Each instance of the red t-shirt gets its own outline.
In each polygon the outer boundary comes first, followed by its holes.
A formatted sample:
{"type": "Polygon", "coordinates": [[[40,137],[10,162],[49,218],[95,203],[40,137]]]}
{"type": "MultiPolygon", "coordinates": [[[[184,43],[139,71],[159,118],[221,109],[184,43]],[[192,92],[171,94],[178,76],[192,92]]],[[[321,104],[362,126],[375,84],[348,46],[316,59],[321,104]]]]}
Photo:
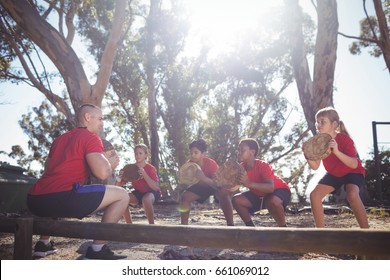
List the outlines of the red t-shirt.
{"type": "MultiPolygon", "coordinates": [[[[248,177],[251,182],[260,183],[264,182],[264,180],[268,179],[272,179],[274,182],[274,189],[278,189],[283,188],[290,189],[286,182],[283,181],[279,176],[275,175],[275,174],[271,165],[266,162],[256,159],[255,164],[253,168],[249,170],[246,170],[248,177]]],[[[260,191],[252,189],[249,190],[262,198],[268,194],[260,191]]],[[[244,163],[240,163],[244,168],[245,170],[245,166],[244,163]]]]}
{"type": "MultiPolygon", "coordinates": [[[[218,164],[212,159],[208,157],[204,157],[203,160],[203,165],[201,168],[206,177],[212,179],[215,173],[219,168],[218,164]]],[[[194,162],[191,160],[189,160],[189,162],[194,162]]]]}
{"type": "Polygon", "coordinates": [[[74,183],[85,184],[87,178],[91,173],[86,160],[86,155],[90,153],[103,153],[104,151],[102,142],[99,136],[90,132],[85,128],[75,128],[70,131],[62,135],[55,140],[52,145],[48,156],[49,160],[48,164],[43,175],[32,187],[29,191],[29,194],[36,195],[68,191],[72,189],[74,183]]]}
{"type": "Polygon", "coordinates": [[[332,153],[327,157],[323,160],[323,164],[327,172],[337,177],[341,177],[346,175],[349,173],[356,173],[360,174],[365,175],[365,170],[357,156],[357,152],[353,140],[349,136],[343,133],[338,133],[335,138],[338,145],[338,149],[343,153],[358,160],[358,166],[354,169],[347,166],[343,163],[332,153]]]}
{"type": "MultiPolygon", "coordinates": [[[[132,186],[138,191],[144,193],[148,192],[153,191],[148,185],[145,179],[143,178],[141,178],[137,180],[132,182],[132,186]]],[[[159,180],[156,168],[155,167],[148,163],[147,162],[144,168],[145,171],[148,175],[153,181],[158,182],[159,180]]],[[[160,191],[160,187],[159,190],[157,191],[160,191]]]]}

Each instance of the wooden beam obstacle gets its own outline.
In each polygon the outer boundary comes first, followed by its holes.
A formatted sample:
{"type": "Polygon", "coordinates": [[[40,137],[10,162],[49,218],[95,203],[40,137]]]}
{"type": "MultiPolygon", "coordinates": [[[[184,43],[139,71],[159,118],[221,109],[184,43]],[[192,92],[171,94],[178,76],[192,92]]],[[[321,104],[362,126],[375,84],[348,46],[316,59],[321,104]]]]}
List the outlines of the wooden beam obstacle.
{"type": "Polygon", "coordinates": [[[32,235],[45,235],[85,239],[95,239],[136,243],[176,245],[207,248],[223,248],[269,252],[341,254],[363,256],[372,259],[390,259],[390,230],[327,228],[322,229],[314,228],[289,228],[255,227],[200,226],[168,225],[128,224],[115,224],[109,223],[68,221],[62,220],[57,221],[46,219],[30,218],[0,218],[0,232],[15,233],[14,259],[31,259],[32,249],[32,235]]]}

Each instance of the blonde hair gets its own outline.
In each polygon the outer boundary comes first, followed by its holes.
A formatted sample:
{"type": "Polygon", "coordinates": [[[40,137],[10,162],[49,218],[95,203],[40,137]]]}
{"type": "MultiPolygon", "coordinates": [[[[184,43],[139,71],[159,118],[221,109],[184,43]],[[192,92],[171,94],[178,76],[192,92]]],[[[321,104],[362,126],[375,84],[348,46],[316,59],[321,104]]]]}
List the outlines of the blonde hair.
{"type": "Polygon", "coordinates": [[[327,117],[332,123],[335,121],[337,122],[338,126],[336,130],[341,133],[343,133],[349,136],[350,136],[345,126],[343,121],[341,121],[337,112],[333,107],[326,107],[322,109],[321,109],[316,113],[315,118],[317,119],[320,117],[327,117]]]}
{"type": "Polygon", "coordinates": [[[149,150],[147,146],[146,145],[141,143],[142,144],[138,144],[134,147],[134,151],[135,150],[138,148],[142,149],[145,153],[147,155],[149,154],[148,151],[149,150]]]}

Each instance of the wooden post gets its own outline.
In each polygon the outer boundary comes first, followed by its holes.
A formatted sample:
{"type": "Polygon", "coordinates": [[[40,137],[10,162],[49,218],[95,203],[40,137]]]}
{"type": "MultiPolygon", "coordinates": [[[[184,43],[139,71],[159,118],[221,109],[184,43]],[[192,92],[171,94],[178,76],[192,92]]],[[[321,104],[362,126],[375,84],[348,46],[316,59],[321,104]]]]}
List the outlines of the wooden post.
{"type": "Polygon", "coordinates": [[[32,247],[33,225],[33,217],[28,217],[26,218],[17,218],[15,221],[15,230],[14,235],[15,237],[13,258],[16,260],[28,260],[32,259],[32,247]]]}

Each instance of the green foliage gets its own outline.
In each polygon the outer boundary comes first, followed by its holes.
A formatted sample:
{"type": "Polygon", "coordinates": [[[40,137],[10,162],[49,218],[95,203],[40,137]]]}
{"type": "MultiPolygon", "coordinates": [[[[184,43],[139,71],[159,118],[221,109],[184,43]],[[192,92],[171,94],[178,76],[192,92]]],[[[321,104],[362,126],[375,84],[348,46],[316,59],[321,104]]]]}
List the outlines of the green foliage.
{"type": "MultiPolygon", "coordinates": [[[[260,157],[273,165],[275,169],[295,189],[299,200],[304,200],[304,189],[308,179],[305,174],[308,168],[299,161],[300,146],[296,143],[305,130],[303,119],[289,120],[291,115],[301,115],[298,109],[289,103],[285,90],[292,82],[293,76],[289,64],[287,39],[283,31],[283,18],[278,14],[266,24],[255,26],[247,34],[240,34],[230,52],[217,56],[210,55],[208,46],[204,45],[197,57],[188,57],[183,51],[188,30],[187,14],[181,5],[182,1],[170,1],[169,9],[163,5],[151,16],[147,1],[133,1],[127,15],[126,32],[119,47],[110,80],[110,87],[106,94],[102,109],[105,114],[105,131],[109,139],[117,143],[116,147],[121,154],[131,153],[135,143],[143,142],[149,146],[150,132],[148,114],[148,86],[146,68],[153,67],[158,121],[160,170],[162,186],[171,195],[175,194],[176,170],[188,157],[188,143],[201,136],[209,143],[209,155],[221,164],[230,157],[235,157],[238,141],[246,136],[256,138],[260,144],[260,157]],[[147,26],[153,30],[153,48],[152,57],[147,58],[148,41],[146,35],[147,26]]],[[[78,15],[78,32],[84,39],[91,54],[98,64],[105,47],[114,9],[114,1],[91,0],[84,1],[78,15]]],[[[35,154],[42,165],[52,140],[70,127],[61,115],[57,115],[50,106],[45,103],[22,118],[21,125],[30,139],[29,147],[35,154]]],[[[27,157],[20,151],[15,151],[24,162],[22,166],[35,160],[33,156],[27,157]]],[[[312,34],[312,26],[307,24],[307,34],[312,34]]],[[[122,163],[130,159],[123,157],[122,163]]]]}
{"type": "Polygon", "coordinates": [[[375,57],[378,57],[382,55],[382,51],[378,45],[378,44],[373,41],[380,37],[379,26],[376,17],[372,16],[371,17],[362,19],[360,22],[360,36],[361,40],[353,42],[350,47],[350,52],[355,55],[360,55],[363,48],[369,48],[369,54],[375,57]]]}
{"type": "MultiPolygon", "coordinates": [[[[388,201],[390,200],[390,150],[387,150],[379,152],[380,174],[379,178],[380,178],[382,189],[382,193],[381,195],[383,200],[388,201]]],[[[376,184],[378,180],[377,178],[376,171],[374,154],[372,152],[372,159],[365,160],[366,178],[367,188],[370,198],[375,199],[373,200],[378,200],[379,196],[377,192],[376,184]]]]}
{"type": "Polygon", "coordinates": [[[32,154],[26,154],[20,146],[13,146],[12,151],[9,156],[16,159],[18,164],[26,169],[30,175],[37,176],[41,175],[43,171],[43,167],[53,140],[71,128],[71,124],[65,119],[63,115],[54,112],[52,107],[48,102],[44,101],[39,107],[34,107],[32,112],[22,116],[22,118],[19,122],[19,124],[29,139],[28,143],[28,147],[32,154]],[[33,168],[34,164],[42,167],[40,168],[33,168]]]}

